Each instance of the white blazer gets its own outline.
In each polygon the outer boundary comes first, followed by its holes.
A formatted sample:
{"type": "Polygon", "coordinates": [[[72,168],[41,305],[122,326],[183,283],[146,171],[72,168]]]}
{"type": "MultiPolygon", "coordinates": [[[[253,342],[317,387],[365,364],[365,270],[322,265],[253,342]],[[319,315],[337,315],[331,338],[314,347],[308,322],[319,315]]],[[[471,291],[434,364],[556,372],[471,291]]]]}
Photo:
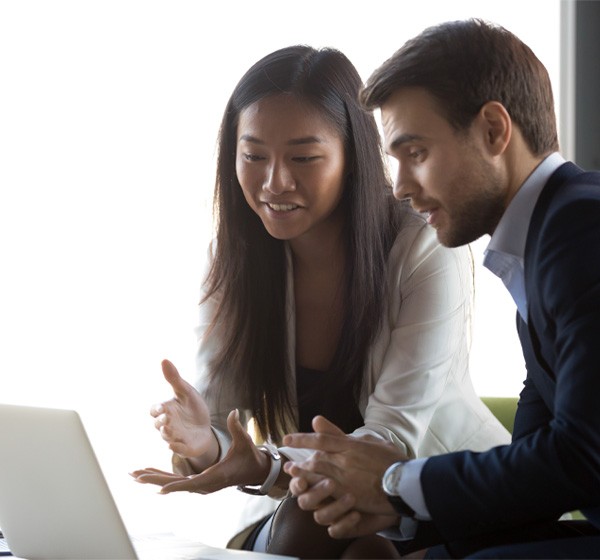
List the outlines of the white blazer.
{"type": "MultiPolygon", "coordinates": [[[[510,441],[510,435],[495,418],[475,393],[469,373],[468,361],[469,331],[472,295],[472,264],[469,248],[448,249],[438,243],[435,231],[419,216],[408,212],[390,254],[386,273],[388,290],[381,329],[368,357],[368,365],[358,407],[364,418],[364,425],[355,431],[355,435],[370,434],[396,443],[407,459],[466,449],[481,451],[510,441]]],[[[230,438],[226,425],[226,417],[233,408],[239,408],[241,423],[249,422],[251,414],[235,390],[227,391],[218,408],[213,395],[207,391],[208,383],[207,365],[219,344],[219,325],[207,334],[207,330],[215,310],[216,302],[213,298],[200,306],[200,319],[197,331],[199,345],[195,386],[206,398],[211,414],[213,429],[220,443],[222,457],[229,448],[230,438]]],[[[288,250],[288,337],[291,375],[295,376],[295,319],[292,260],[288,250]]],[[[302,459],[312,453],[308,450],[281,448],[283,454],[294,461],[302,459]]],[[[295,377],[289,386],[295,387],[295,377]]],[[[186,470],[182,464],[177,470],[186,470]]]]}

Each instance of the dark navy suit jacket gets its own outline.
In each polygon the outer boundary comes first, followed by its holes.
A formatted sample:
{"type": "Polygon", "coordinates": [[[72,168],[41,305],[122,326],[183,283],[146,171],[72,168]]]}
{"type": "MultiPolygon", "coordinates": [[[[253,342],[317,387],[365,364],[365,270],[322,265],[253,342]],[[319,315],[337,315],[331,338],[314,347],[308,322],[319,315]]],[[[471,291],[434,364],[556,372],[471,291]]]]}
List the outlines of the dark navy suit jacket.
{"type": "Polygon", "coordinates": [[[445,539],[452,540],[505,530],[535,522],[556,519],[563,513],[580,509],[600,528],[600,172],[585,173],[572,163],[566,163],[555,172],[545,186],[535,207],[528,232],[524,259],[528,317],[526,324],[518,315],[517,324],[527,368],[527,376],[519,402],[512,443],[483,453],[461,452],[433,457],[426,462],[421,475],[424,497],[435,526],[445,539]]]}

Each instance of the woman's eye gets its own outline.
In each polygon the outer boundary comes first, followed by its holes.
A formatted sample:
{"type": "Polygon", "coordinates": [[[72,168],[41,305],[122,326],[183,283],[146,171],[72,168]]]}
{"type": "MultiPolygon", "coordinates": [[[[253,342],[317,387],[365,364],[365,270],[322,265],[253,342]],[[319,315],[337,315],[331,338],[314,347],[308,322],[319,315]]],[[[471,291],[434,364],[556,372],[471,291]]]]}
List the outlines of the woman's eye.
{"type": "Polygon", "coordinates": [[[292,158],[294,162],[302,163],[306,163],[317,160],[319,156],[297,156],[292,158]]]}
{"type": "Polygon", "coordinates": [[[416,159],[423,155],[425,151],[424,149],[414,149],[409,152],[409,157],[416,159]]]}
{"type": "Polygon", "coordinates": [[[258,155],[249,153],[244,153],[243,156],[246,161],[254,162],[257,161],[264,159],[264,158],[258,155]]]}

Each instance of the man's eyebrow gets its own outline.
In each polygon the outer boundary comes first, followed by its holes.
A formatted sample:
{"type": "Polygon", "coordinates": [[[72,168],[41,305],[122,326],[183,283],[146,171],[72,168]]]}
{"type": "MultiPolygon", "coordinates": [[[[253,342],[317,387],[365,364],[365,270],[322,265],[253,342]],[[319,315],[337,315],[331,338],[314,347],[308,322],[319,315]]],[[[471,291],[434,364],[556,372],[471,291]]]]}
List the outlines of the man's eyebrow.
{"type": "MultiPolygon", "coordinates": [[[[305,137],[296,138],[288,140],[287,144],[293,146],[298,145],[318,143],[322,143],[325,141],[320,138],[316,136],[307,136],[305,137]]],[[[239,137],[239,141],[244,141],[260,145],[264,145],[264,141],[261,140],[249,134],[245,134],[239,137]]]]}
{"type": "Polygon", "coordinates": [[[388,146],[388,151],[393,151],[397,148],[403,144],[417,140],[423,140],[424,138],[423,136],[415,134],[401,134],[392,140],[388,146]]]}

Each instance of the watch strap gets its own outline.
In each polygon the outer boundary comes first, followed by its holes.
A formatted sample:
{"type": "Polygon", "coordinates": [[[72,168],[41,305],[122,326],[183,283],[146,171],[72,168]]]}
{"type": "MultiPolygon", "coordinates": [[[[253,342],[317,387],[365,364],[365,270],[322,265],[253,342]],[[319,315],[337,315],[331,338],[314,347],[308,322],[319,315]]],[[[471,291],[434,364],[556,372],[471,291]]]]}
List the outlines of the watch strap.
{"type": "Polygon", "coordinates": [[[395,496],[387,495],[388,500],[394,509],[401,517],[415,518],[415,511],[399,496],[395,496]]]}
{"type": "Polygon", "coordinates": [[[260,487],[249,485],[238,485],[237,489],[245,493],[256,495],[266,495],[271,489],[279,476],[281,469],[281,457],[277,448],[277,447],[271,444],[264,444],[257,446],[257,449],[267,454],[271,461],[269,474],[260,487]]]}

